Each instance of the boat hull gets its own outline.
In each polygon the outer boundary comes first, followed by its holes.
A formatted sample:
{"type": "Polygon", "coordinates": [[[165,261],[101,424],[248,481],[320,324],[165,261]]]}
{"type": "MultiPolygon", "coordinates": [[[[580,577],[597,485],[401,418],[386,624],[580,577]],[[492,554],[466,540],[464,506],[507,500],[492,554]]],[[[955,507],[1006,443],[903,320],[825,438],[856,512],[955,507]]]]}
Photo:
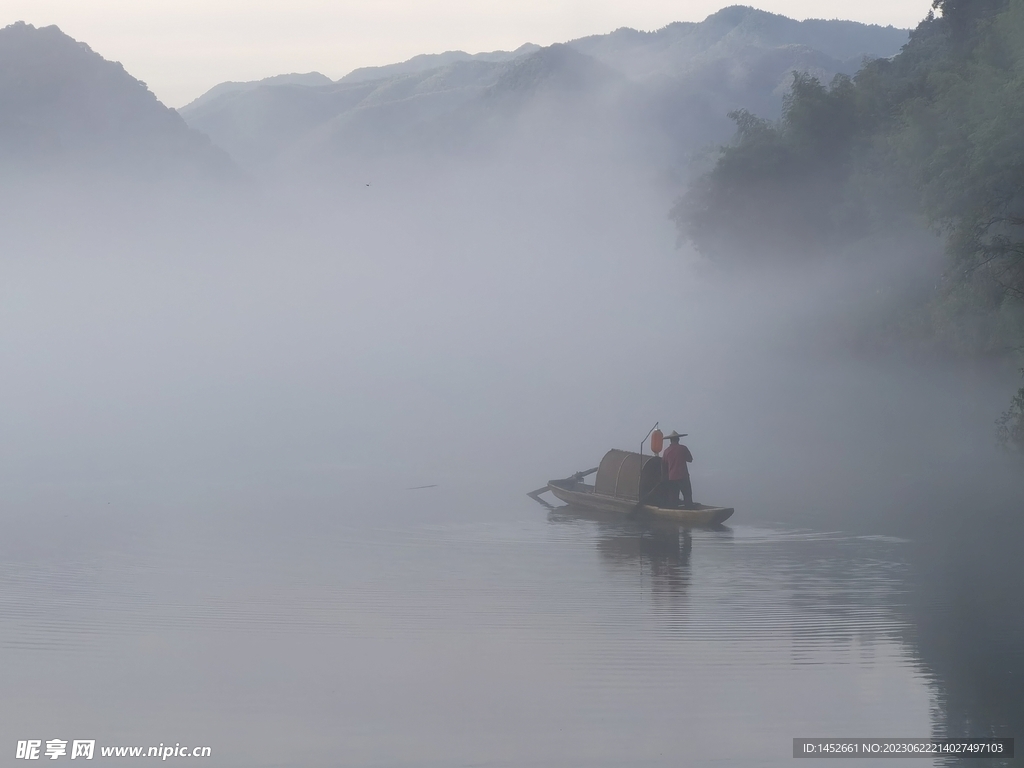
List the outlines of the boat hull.
{"type": "Polygon", "coordinates": [[[557,498],[571,506],[627,514],[649,514],[671,519],[681,524],[695,526],[708,526],[720,524],[733,515],[735,509],[696,504],[691,508],[671,508],[645,504],[638,505],[633,501],[596,493],[591,490],[580,489],[581,484],[575,483],[570,484],[565,481],[549,481],[548,490],[557,498]]]}

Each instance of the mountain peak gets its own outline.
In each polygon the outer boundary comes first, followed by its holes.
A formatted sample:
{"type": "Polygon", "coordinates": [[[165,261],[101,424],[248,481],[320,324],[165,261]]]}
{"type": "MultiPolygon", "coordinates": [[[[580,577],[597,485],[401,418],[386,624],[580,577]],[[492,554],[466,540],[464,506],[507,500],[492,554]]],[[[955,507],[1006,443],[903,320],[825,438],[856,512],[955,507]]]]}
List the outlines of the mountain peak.
{"type": "Polygon", "coordinates": [[[716,21],[735,24],[740,23],[748,18],[783,19],[789,20],[787,17],[758,9],[749,6],[739,5],[734,5],[725,7],[710,15],[705,19],[705,23],[716,21]]]}

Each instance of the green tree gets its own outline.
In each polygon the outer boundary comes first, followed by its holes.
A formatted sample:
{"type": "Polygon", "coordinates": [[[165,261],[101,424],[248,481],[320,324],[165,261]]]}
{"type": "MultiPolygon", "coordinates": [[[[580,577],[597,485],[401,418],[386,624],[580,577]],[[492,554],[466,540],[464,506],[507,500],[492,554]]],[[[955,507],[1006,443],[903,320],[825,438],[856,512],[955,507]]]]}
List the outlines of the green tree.
{"type": "Polygon", "coordinates": [[[695,182],[670,213],[680,229],[702,251],[718,258],[767,259],[807,255],[836,241],[852,224],[843,209],[852,151],[860,125],[855,100],[856,94],[852,79],[839,74],[828,87],[810,75],[796,74],[784,104],[783,117],[776,125],[741,109],[728,114],[738,127],[734,143],[722,148],[713,170],[695,182]]]}
{"type": "Polygon", "coordinates": [[[1021,387],[1012,399],[1010,406],[996,421],[998,441],[1006,448],[1015,452],[1024,453],[1024,387],[1021,387]]]}

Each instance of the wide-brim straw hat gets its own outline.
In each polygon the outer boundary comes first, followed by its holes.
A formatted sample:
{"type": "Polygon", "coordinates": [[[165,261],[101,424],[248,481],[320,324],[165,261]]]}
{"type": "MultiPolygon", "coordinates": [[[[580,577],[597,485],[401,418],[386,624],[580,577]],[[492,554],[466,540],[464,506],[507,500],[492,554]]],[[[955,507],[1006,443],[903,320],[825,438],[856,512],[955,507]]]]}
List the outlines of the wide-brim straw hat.
{"type": "Polygon", "coordinates": [[[681,434],[674,430],[670,434],[666,435],[666,439],[678,438],[683,437],[688,435],[686,433],[681,434]]]}

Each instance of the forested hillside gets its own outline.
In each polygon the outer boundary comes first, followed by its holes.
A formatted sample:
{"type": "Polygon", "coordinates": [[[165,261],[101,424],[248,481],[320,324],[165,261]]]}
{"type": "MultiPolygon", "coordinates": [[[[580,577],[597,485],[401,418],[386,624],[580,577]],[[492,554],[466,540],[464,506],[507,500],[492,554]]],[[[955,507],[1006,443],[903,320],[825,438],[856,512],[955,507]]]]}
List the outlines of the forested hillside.
{"type": "MultiPolygon", "coordinates": [[[[860,254],[914,227],[943,233],[948,260],[943,281],[914,313],[916,332],[924,324],[932,342],[952,352],[974,356],[1012,356],[1024,349],[1024,126],[1024,0],[935,0],[934,11],[915,29],[899,56],[868,62],[853,78],[838,74],[827,85],[810,75],[795,75],[780,121],[771,121],[744,110],[730,113],[738,128],[733,143],[722,149],[713,167],[679,200],[672,213],[681,231],[703,253],[722,262],[741,263],[794,261],[860,254]]],[[[1003,424],[1003,439],[1021,444],[1023,389],[1003,424]]]]}

